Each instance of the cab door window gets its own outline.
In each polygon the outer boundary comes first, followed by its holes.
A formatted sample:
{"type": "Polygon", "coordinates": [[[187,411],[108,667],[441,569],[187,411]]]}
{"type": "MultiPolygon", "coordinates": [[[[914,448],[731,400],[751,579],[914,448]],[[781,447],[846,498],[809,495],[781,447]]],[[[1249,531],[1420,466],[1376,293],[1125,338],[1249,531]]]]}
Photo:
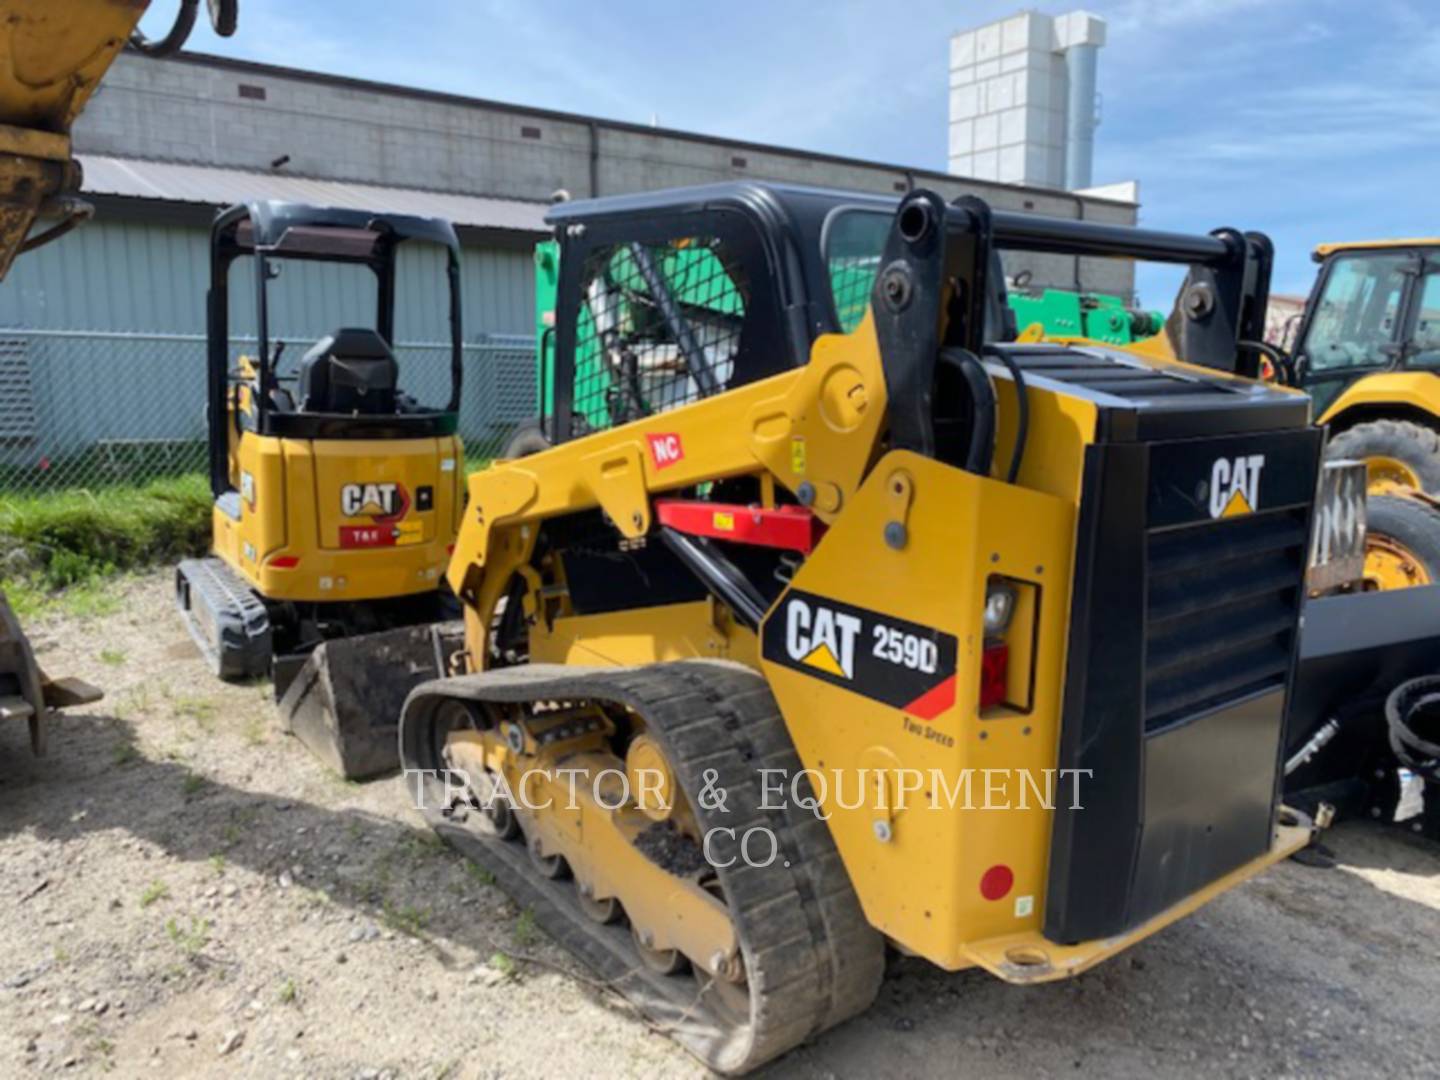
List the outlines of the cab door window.
{"type": "Polygon", "coordinates": [[[1440,367],[1440,269],[1427,272],[1417,293],[1415,327],[1412,338],[1413,346],[1410,363],[1419,366],[1440,367]]]}
{"type": "Polygon", "coordinates": [[[1303,351],[1313,371],[1385,366],[1393,360],[1402,300],[1413,257],[1403,254],[1381,256],[1358,254],[1337,257],[1329,271],[1303,351]]]}

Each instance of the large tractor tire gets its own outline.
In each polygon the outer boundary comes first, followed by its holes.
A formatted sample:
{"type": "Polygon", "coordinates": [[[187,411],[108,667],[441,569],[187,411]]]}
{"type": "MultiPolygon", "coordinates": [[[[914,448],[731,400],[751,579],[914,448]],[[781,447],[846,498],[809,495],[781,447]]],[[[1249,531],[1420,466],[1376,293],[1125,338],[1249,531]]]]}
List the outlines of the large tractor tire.
{"type": "Polygon", "coordinates": [[[1367,585],[1381,591],[1440,583],[1440,507],[1423,498],[1400,495],[1372,495],[1367,501],[1367,529],[1365,575],[1367,585]]]}
{"type": "Polygon", "coordinates": [[[1371,491],[1386,485],[1422,490],[1440,496],[1440,431],[1411,421],[1385,419],[1361,423],[1341,433],[1330,441],[1327,451],[1328,459],[1362,460],[1367,464],[1368,486],[1371,491]]]}

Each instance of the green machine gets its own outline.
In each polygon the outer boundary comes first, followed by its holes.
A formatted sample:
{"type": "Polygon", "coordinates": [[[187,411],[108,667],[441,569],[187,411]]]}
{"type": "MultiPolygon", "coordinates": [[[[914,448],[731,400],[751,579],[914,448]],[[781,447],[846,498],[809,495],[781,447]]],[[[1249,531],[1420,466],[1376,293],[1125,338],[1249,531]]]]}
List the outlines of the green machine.
{"type": "Polygon", "coordinates": [[[1095,293],[1080,293],[1064,290],[1046,289],[1035,293],[1010,291],[1008,299],[1021,331],[1035,324],[1041,325],[1047,337],[1081,337],[1109,344],[1126,345],[1154,336],[1163,330],[1164,316],[1159,312],[1128,308],[1120,297],[1095,293]]]}

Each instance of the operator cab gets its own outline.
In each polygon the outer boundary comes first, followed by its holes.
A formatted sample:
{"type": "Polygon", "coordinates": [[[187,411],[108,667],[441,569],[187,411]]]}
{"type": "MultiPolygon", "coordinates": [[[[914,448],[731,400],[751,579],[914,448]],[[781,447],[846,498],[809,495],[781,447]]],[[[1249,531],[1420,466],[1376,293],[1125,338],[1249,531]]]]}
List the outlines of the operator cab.
{"type": "Polygon", "coordinates": [[[266,201],[238,205],[219,214],[212,231],[212,280],[209,298],[209,395],[211,484],[218,500],[236,492],[231,444],[243,433],[299,439],[395,439],[452,436],[457,430],[463,356],[458,241],[448,221],[410,216],[266,201]],[[449,289],[448,343],[397,357],[395,310],[397,266],[402,249],[431,248],[443,257],[449,289]],[[294,265],[319,263],[360,268],[370,274],[349,276],[341,288],[348,322],[310,342],[293,365],[294,343],[274,332],[275,311],[308,313],[312,306],[331,308],[336,284],[302,279],[298,303],[288,288],[282,298],[270,293],[294,265]],[[254,307],[254,340],[238,342],[242,354],[232,363],[231,270],[247,256],[254,307]],[[367,326],[352,315],[367,305],[373,313],[367,326]]]}
{"type": "MultiPolygon", "coordinates": [[[[540,429],[535,435],[551,445],[675,408],[805,364],[819,336],[854,332],[867,315],[899,198],[784,184],[741,182],[560,203],[546,214],[557,239],[537,251],[540,429]]],[[[1164,326],[1173,355],[1189,363],[1247,377],[1259,370],[1258,331],[1268,297],[1269,241],[1228,230],[1208,241],[1153,232],[1149,250],[1130,252],[1136,229],[1092,222],[1075,222],[1060,251],[1071,255],[1080,247],[1188,267],[1184,291],[1198,306],[1164,326]]],[[[1019,336],[1016,315],[1008,302],[1002,253],[1054,255],[1044,218],[983,209],[996,236],[973,286],[978,291],[976,352],[998,357],[1019,336]]],[[[962,377],[953,396],[966,399],[971,389],[962,377]]],[[[1160,330],[1158,315],[1146,319],[1146,331],[1160,330]]]]}
{"type": "Polygon", "coordinates": [[[1294,350],[1295,381],[1313,395],[1319,415],[1349,386],[1363,377],[1378,372],[1412,369],[1440,371],[1440,249],[1433,243],[1407,241],[1374,246],[1350,245],[1318,248],[1315,256],[1323,265],[1297,335],[1294,350]]]}

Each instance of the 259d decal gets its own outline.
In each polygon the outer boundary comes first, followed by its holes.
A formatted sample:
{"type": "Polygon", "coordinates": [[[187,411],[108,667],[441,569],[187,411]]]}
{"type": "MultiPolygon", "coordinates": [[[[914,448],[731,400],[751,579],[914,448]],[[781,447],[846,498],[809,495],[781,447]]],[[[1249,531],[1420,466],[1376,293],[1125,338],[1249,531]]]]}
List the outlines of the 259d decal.
{"type": "Polygon", "coordinates": [[[764,624],[762,650],[765,659],[843,687],[926,720],[932,720],[954,704],[958,639],[943,631],[793,589],[764,624]]]}

